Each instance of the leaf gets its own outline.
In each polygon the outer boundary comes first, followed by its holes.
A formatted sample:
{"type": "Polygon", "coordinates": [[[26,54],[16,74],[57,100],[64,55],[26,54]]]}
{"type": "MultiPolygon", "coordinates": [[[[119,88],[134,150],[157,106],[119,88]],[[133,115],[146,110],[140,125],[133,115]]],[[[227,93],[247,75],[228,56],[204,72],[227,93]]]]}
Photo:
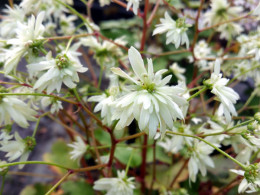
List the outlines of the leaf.
{"type": "Polygon", "coordinates": [[[167,69],[168,61],[169,60],[165,57],[161,57],[157,58],[153,60],[154,68],[154,72],[158,72],[156,71],[163,69],[167,69]]]}
{"type": "MultiPolygon", "coordinates": [[[[47,153],[46,152],[43,156],[44,161],[50,162],[63,165],[63,166],[71,168],[79,168],[79,167],[76,161],[71,160],[70,157],[69,153],[71,150],[67,145],[65,141],[61,139],[59,139],[52,145],[51,152],[47,153]]],[[[51,166],[52,170],[53,170],[59,174],[64,174],[68,171],[67,170],[51,166]]]]}
{"type": "Polygon", "coordinates": [[[101,129],[98,129],[94,131],[95,138],[103,145],[110,145],[111,143],[111,141],[109,133],[101,129]]]}
{"type": "Polygon", "coordinates": [[[20,193],[20,195],[45,195],[52,186],[48,184],[45,184],[37,183],[33,185],[27,185],[20,193]]]}
{"type": "MultiPolygon", "coordinates": [[[[175,177],[182,166],[184,162],[182,161],[180,161],[171,166],[156,164],[156,180],[154,183],[153,188],[154,190],[158,190],[163,187],[164,187],[168,188],[175,177]]],[[[173,188],[174,188],[178,187],[178,183],[179,183],[186,180],[188,177],[188,171],[186,167],[181,173],[174,185],[173,188]]],[[[147,187],[150,187],[152,180],[153,171],[153,167],[154,166],[150,165],[147,170],[148,170],[148,173],[146,177],[145,178],[145,182],[147,187]]]]}
{"type": "Polygon", "coordinates": [[[93,195],[95,194],[93,189],[91,185],[87,183],[83,180],[79,180],[81,181],[67,181],[61,184],[61,188],[64,192],[63,195],[93,195]]]}
{"type": "Polygon", "coordinates": [[[212,159],[214,162],[215,166],[214,168],[208,167],[208,176],[210,179],[212,181],[220,186],[220,187],[230,182],[238,176],[235,174],[230,174],[229,170],[234,168],[236,165],[234,162],[227,158],[221,155],[217,155],[217,156],[212,157],[212,159]]]}
{"type": "MultiPolygon", "coordinates": [[[[156,159],[162,162],[171,164],[171,158],[165,153],[163,148],[157,145],[156,148],[156,159]]],[[[153,162],[153,150],[152,148],[148,148],[147,153],[147,163],[149,163],[153,162]]]]}
{"type": "Polygon", "coordinates": [[[141,165],[142,160],[141,155],[141,151],[139,149],[135,149],[128,147],[117,147],[115,151],[115,157],[122,163],[126,165],[128,162],[132,152],[133,151],[132,157],[130,165],[130,167],[137,167],[141,165]]]}

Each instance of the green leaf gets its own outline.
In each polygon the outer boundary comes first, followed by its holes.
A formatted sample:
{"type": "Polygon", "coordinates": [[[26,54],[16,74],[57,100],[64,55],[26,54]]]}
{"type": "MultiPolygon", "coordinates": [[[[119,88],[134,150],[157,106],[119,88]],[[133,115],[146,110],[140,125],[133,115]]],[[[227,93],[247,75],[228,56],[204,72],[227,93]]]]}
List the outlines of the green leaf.
{"type": "Polygon", "coordinates": [[[84,180],[79,180],[81,181],[67,181],[61,184],[61,187],[64,192],[63,195],[93,195],[95,194],[93,189],[91,185],[85,182],[84,180]]]}
{"type": "MultiPolygon", "coordinates": [[[[162,147],[158,146],[156,146],[156,159],[162,162],[169,163],[170,165],[171,161],[171,157],[167,155],[164,151],[162,147]]],[[[153,162],[153,150],[152,148],[148,148],[147,153],[147,163],[149,163],[153,162]]]]}
{"type": "MultiPolygon", "coordinates": [[[[154,183],[153,188],[154,190],[158,190],[163,187],[164,187],[168,188],[171,183],[175,177],[182,166],[184,162],[182,161],[180,161],[170,166],[160,164],[156,164],[156,180],[154,183]]],[[[146,186],[150,186],[152,181],[153,171],[153,167],[151,164],[147,169],[148,173],[145,179],[146,186]]],[[[188,177],[188,171],[186,167],[181,173],[176,182],[175,183],[174,188],[177,187],[177,184],[187,179],[188,177]]]]}
{"type": "Polygon", "coordinates": [[[24,188],[21,192],[20,195],[45,195],[52,186],[48,184],[45,184],[37,183],[33,185],[29,185],[24,188]]]}
{"type": "Polygon", "coordinates": [[[94,131],[95,138],[103,145],[110,145],[111,143],[111,141],[109,133],[101,129],[98,129],[94,131]]]}
{"type": "MultiPolygon", "coordinates": [[[[59,139],[52,145],[51,152],[47,153],[46,152],[43,156],[44,161],[50,162],[63,165],[64,166],[72,168],[79,168],[79,167],[76,161],[71,160],[70,157],[69,153],[71,150],[67,145],[65,141],[61,139],[59,139]]],[[[60,174],[64,174],[67,173],[67,170],[55,167],[51,167],[54,171],[60,174]]]]}
{"type": "Polygon", "coordinates": [[[157,71],[162,69],[166,69],[168,64],[168,59],[165,57],[159,57],[161,58],[157,58],[153,60],[154,68],[154,72],[158,72],[157,71]]]}
{"type": "Polygon", "coordinates": [[[140,166],[142,161],[141,154],[141,150],[139,149],[135,149],[125,146],[127,147],[117,147],[115,153],[115,157],[122,163],[126,165],[128,162],[132,152],[133,150],[133,154],[132,159],[130,165],[130,167],[136,167],[140,166]]]}

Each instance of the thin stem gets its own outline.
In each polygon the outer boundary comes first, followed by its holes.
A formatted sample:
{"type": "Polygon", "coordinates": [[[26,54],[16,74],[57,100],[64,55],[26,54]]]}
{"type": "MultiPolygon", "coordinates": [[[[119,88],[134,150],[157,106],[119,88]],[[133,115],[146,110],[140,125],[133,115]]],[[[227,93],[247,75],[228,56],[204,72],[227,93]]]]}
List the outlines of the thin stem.
{"type": "Polygon", "coordinates": [[[72,174],[72,171],[68,171],[54,186],[44,195],[50,195],[58,186],[72,174]]]}
{"type": "Polygon", "coordinates": [[[155,5],[149,18],[147,21],[147,26],[150,26],[157,11],[159,7],[160,3],[161,0],[157,0],[156,3],[156,5],[155,5]]]}
{"type": "Polygon", "coordinates": [[[245,74],[250,71],[260,67],[260,65],[256,65],[258,66],[255,66],[249,69],[244,71],[229,81],[228,85],[238,78],[239,77],[245,74]]]}
{"type": "Polygon", "coordinates": [[[183,50],[179,50],[166,52],[159,54],[151,54],[156,56],[154,57],[165,56],[174,54],[185,53],[190,52],[190,50],[184,49],[183,50]]]}
{"type": "Polygon", "coordinates": [[[87,26],[93,31],[94,31],[93,27],[90,25],[89,21],[82,16],[79,12],[72,7],[68,5],[60,0],[54,0],[56,1],[64,6],[70,10],[73,14],[77,16],[85,23],[86,23],[87,26]]]}
{"type": "Polygon", "coordinates": [[[85,52],[81,46],[80,49],[79,49],[82,54],[82,56],[87,65],[87,67],[88,67],[92,78],[94,82],[95,87],[97,87],[98,83],[98,82],[94,69],[90,60],[88,56],[85,52]]]}
{"type": "Polygon", "coordinates": [[[246,102],[243,106],[243,107],[238,110],[237,112],[238,114],[242,112],[248,105],[253,99],[257,93],[257,89],[255,89],[251,94],[249,98],[248,98],[246,102]]]}
{"type": "Polygon", "coordinates": [[[126,51],[128,51],[129,48],[125,46],[115,42],[115,41],[112,40],[106,37],[99,33],[97,35],[102,39],[110,42],[123,49],[126,51]]]}
{"type": "MultiPolygon", "coordinates": [[[[18,81],[23,83],[25,82],[16,76],[11,74],[8,74],[8,76],[10,76],[14,78],[18,81]]],[[[7,75],[6,74],[4,71],[0,71],[0,75],[1,74],[7,75]]]]}
{"type": "Polygon", "coordinates": [[[49,112],[47,112],[45,113],[40,116],[39,116],[37,121],[33,132],[32,137],[36,137],[35,136],[37,132],[38,128],[41,118],[49,114],[49,112]]]}
{"type": "Polygon", "coordinates": [[[214,145],[207,141],[202,138],[199,137],[194,135],[184,134],[170,131],[166,131],[166,133],[170,134],[183,136],[187,137],[191,137],[199,140],[207,144],[212,147],[223,155],[225,156],[237,164],[243,169],[245,170],[246,168],[246,166],[241,163],[237,160],[232,157],[228,154],[214,145]]]}
{"type": "Polygon", "coordinates": [[[187,165],[189,161],[189,159],[185,160],[185,161],[182,166],[179,170],[178,172],[172,181],[170,185],[170,188],[172,188],[180,175],[181,175],[182,172],[187,165]]]}
{"type": "Polygon", "coordinates": [[[74,36],[72,36],[69,40],[66,47],[65,54],[67,52],[74,38],[74,36]]]}
{"type": "Polygon", "coordinates": [[[68,170],[70,170],[70,168],[66,167],[65,166],[54,163],[41,161],[26,161],[24,162],[16,162],[4,164],[0,165],[0,168],[8,167],[17,165],[26,164],[41,164],[53,166],[68,170]]]}
{"type": "Polygon", "coordinates": [[[14,171],[8,171],[7,175],[8,174],[9,175],[24,176],[34,177],[47,178],[56,179],[54,178],[58,178],[60,177],[56,175],[40,174],[30,172],[14,171]]]}
{"type": "MultiPolygon", "coordinates": [[[[200,14],[203,8],[204,0],[200,0],[200,7],[199,7],[195,21],[195,32],[192,44],[190,50],[192,51],[192,55],[195,62],[197,60],[195,54],[194,50],[196,42],[197,42],[199,34],[199,22],[200,14]]],[[[193,78],[197,77],[196,76],[196,74],[193,74],[193,78]]]]}
{"type": "Polygon", "coordinates": [[[98,84],[97,88],[100,89],[102,81],[103,75],[104,67],[105,66],[101,65],[100,70],[98,82],[98,84]]]}
{"type": "Polygon", "coordinates": [[[141,42],[140,51],[143,51],[145,46],[146,37],[148,25],[147,27],[147,16],[149,8],[149,0],[145,0],[145,5],[143,19],[143,26],[142,37],[141,42]]]}
{"type": "Polygon", "coordinates": [[[2,181],[1,186],[0,195],[4,194],[3,193],[5,181],[6,175],[5,173],[2,177],[2,181]]]}
{"type": "Polygon", "coordinates": [[[156,180],[156,140],[154,140],[153,147],[153,168],[152,172],[153,170],[152,175],[152,180],[150,188],[151,191],[153,188],[153,186],[156,180]]]}
{"type": "MultiPolygon", "coordinates": [[[[141,179],[141,189],[144,194],[145,191],[145,180],[144,180],[146,172],[146,163],[147,151],[147,147],[144,147],[142,150],[142,158],[141,171],[140,175],[141,179]]],[[[148,137],[145,133],[144,138],[143,145],[146,146],[147,146],[148,142],[148,137]]]]}
{"type": "Polygon", "coordinates": [[[85,112],[87,112],[87,114],[91,116],[97,123],[98,125],[107,131],[111,130],[110,129],[110,128],[104,125],[103,125],[102,121],[95,116],[86,106],[82,105],[81,105],[85,112]]]}
{"type": "Polygon", "coordinates": [[[126,167],[125,172],[125,177],[127,177],[128,172],[131,162],[133,155],[135,151],[134,148],[131,153],[126,167]]]}
{"type": "Polygon", "coordinates": [[[49,40],[47,41],[56,40],[62,40],[71,39],[73,36],[74,38],[75,39],[83,37],[92,36],[96,34],[92,33],[83,33],[85,34],[81,34],[70,36],[61,36],[47,37],[43,39],[45,40],[49,40]]]}
{"type": "Polygon", "coordinates": [[[189,89],[189,90],[187,91],[192,92],[199,89],[203,88],[205,86],[197,86],[197,87],[189,89]]]}
{"type": "Polygon", "coordinates": [[[58,167],[63,169],[70,170],[74,172],[83,172],[97,169],[102,168],[107,166],[106,164],[98,165],[87,167],[75,169],[66,167],[62,165],[54,163],[41,161],[26,161],[24,162],[16,162],[4,164],[0,165],[0,168],[8,167],[22,164],[40,164],[52,166],[58,167]]]}
{"type": "Polygon", "coordinates": [[[106,167],[108,165],[106,164],[102,164],[98,165],[87,167],[75,169],[70,169],[74,172],[84,172],[88,171],[95,170],[106,167]]]}
{"type": "Polygon", "coordinates": [[[218,57],[211,57],[201,58],[197,58],[197,60],[201,60],[214,61],[219,58],[221,58],[222,58],[223,61],[236,60],[250,59],[254,57],[255,56],[251,55],[249,56],[235,57],[230,57],[226,58],[218,57]]]}
{"type": "Polygon", "coordinates": [[[260,151],[260,149],[258,149],[251,157],[249,161],[250,162],[252,163],[254,160],[258,155],[260,151]]]}
{"type": "Polygon", "coordinates": [[[47,55],[48,52],[42,47],[39,47],[40,51],[45,55],[47,55]]]}
{"type": "Polygon", "coordinates": [[[125,137],[122,138],[117,140],[117,142],[121,142],[132,139],[139,137],[146,134],[145,132],[139,132],[141,133],[136,133],[136,134],[125,137]]]}
{"type": "Polygon", "coordinates": [[[203,28],[204,29],[199,30],[200,32],[208,30],[219,26],[224,24],[237,21],[247,17],[251,14],[249,13],[250,14],[246,14],[246,15],[231,19],[217,24],[213,25],[212,26],[203,28]]]}
{"type": "Polygon", "coordinates": [[[117,143],[112,131],[108,132],[110,133],[111,141],[111,145],[112,143],[110,151],[109,160],[107,165],[108,169],[108,176],[111,177],[112,175],[112,166],[114,158],[116,147],[117,143]]]}
{"type": "Polygon", "coordinates": [[[47,94],[37,93],[0,93],[0,96],[12,95],[16,95],[14,96],[18,95],[33,96],[39,96],[52,97],[60,100],[63,101],[74,104],[78,104],[79,103],[66,99],[65,98],[54,95],[47,94]]]}
{"type": "Polygon", "coordinates": [[[80,136],[84,141],[85,139],[82,135],[72,128],[65,124],[59,120],[58,120],[50,114],[47,115],[47,116],[62,126],[69,132],[73,134],[74,135],[80,136]]]}
{"type": "Polygon", "coordinates": [[[84,132],[86,132],[86,130],[78,121],[73,118],[73,117],[74,116],[69,113],[68,113],[65,109],[61,110],[64,115],[67,115],[65,116],[69,118],[70,121],[71,119],[71,122],[75,124],[84,132]]]}
{"type": "MultiPolygon", "coordinates": [[[[236,125],[222,132],[207,134],[202,134],[201,137],[205,137],[210,136],[220,135],[228,132],[238,127],[240,127],[248,124],[254,121],[254,119],[249,120],[236,125]]],[[[238,134],[240,134],[239,132],[238,134]]]]}
{"type": "Polygon", "coordinates": [[[187,101],[189,101],[200,94],[201,93],[207,90],[207,87],[203,87],[203,88],[188,98],[187,101]]]}

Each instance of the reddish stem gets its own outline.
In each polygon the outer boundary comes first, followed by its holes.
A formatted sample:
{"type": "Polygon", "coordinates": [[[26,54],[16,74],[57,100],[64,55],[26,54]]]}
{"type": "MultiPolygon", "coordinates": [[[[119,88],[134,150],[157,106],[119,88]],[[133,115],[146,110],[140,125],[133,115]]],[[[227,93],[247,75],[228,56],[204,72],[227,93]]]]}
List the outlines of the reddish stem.
{"type": "MultiPolygon", "coordinates": [[[[147,147],[144,147],[142,150],[142,157],[141,172],[140,176],[141,180],[141,189],[144,194],[145,191],[145,180],[144,180],[146,172],[146,161],[147,151],[147,147]]],[[[147,146],[148,141],[148,137],[145,133],[144,137],[144,141],[143,145],[146,146],[147,146]]]]}
{"type": "Polygon", "coordinates": [[[142,35],[141,44],[140,51],[143,51],[144,49],[146,39],[147,29],[148,25],[147,27],[147,15],[149,8],[149,0],[145,0],[145,5],[143,19],[143,28],[142,35]]]}

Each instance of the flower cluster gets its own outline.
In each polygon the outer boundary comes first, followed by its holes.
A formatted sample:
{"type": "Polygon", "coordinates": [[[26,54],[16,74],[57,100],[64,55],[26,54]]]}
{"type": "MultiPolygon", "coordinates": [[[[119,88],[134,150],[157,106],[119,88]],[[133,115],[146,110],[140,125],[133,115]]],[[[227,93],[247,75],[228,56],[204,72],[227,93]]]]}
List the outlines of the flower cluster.
{"type": "MultiPolygon", "coordinates": [[[[69,171],[47,193],[71,193],[75,188],[75,193],[83,192],[87,194],[101,193],[113,195],[128,194],[156,194],[187,195],[197,189],[198,194],[223,192],[237,184],[239,193],[258,193],[260,188],[260,118],[259,107],[260,85],[260,28],[258,28],[260,16],[260,3],[256,0],[233,0],[191,1],[129,0],[125,2],[116,0],[82,1],[86,7],[87,13],[82,15],[72,0],[23,0],[18,4],[14,4],[12,0],[3,10],[0,19],[0,117],[0,150],[3,154],[0,164],[0,174],[4,180],[10,166],[19,165],[20,169],[26,164],[44,164],[55,167],[50,170],[58,174],[62,173],[61,168],[69,171]],[[28,161],[31,151],[35,149],[37,154],[40,149],[46,149],[43,160],[28,161]],[[106,18],[122,15],[119,12],[127,15],[119,20],[100,21],[95,25],[97,14],[106,18]],[[226,182],[233,180],[233,174],[227,174],[230,169],[239,176],[232,185],[226,182]],[[46,137],[52,146],[45,147],[42,137],[46,137]],[[219,188],[220,183],[227,187],[219,188]]],[[[32,191],[39,186],[30,185],[32,191]]],[[[27,194],[27,188],[19,193],[27,194]]],[[[43,190],[50,185],[42,185],[43,190]]],[[[2,186],[1,192],[6,193],[2,186]]]]}

